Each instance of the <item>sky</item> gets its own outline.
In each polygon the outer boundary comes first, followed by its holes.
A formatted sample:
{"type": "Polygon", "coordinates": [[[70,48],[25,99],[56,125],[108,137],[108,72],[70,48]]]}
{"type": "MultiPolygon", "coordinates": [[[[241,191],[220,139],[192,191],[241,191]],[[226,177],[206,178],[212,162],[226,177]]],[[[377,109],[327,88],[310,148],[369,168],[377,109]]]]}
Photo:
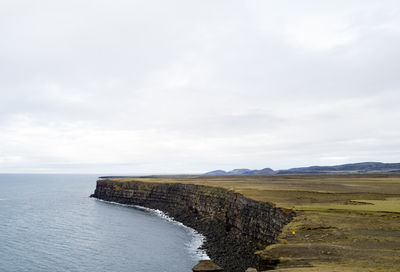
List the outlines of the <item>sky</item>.
{"type": "Polygon", "coordinates": [[[147,174],[200,173],[217,169],[251,168],[258,169],[269,167],[277,169],[315,165],[331,165],[367,161],[400,162],[400,6],[398,0],[329,0],[325,1],[183,0],[58,0],[1,0],[0,9],[0,173],[68,173],[147,174]]]}

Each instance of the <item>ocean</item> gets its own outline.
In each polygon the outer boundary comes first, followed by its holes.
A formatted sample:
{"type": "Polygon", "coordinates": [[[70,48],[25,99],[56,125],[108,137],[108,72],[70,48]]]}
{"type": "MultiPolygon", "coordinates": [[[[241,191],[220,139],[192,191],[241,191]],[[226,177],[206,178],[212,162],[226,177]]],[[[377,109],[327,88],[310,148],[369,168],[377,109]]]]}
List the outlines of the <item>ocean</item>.
{"type": "Polygon", "coordinates": [[[162,212],[141,208],[104,202],[88,197],[95,189],[97,175],[30,174],[0,174],[0,272],[60,271],[135,272],[161,271],[170,272],[188,272],[201,259],[207,258],[204,252],[198,249],[202,242],[202,236],[191,229],[166,217],[162,212]]]}

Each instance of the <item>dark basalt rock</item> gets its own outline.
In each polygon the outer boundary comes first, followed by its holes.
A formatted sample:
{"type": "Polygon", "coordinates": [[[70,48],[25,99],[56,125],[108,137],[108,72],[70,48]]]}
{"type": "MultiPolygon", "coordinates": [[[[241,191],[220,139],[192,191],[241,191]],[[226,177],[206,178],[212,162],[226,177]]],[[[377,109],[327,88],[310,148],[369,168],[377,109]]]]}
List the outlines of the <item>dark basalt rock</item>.
{"type": "Polygon", "coordinates": [[[189,184],[167,183],[154,183],[137,181],[121,182],[113,180],[102,179],[97,181],[96,189],[92,197],[124,204],[138,205],[163,211],[176,220],[198,231],[206,237],[206,241],[203,246],[210,258],[227,272],[243,272],[249,267],[256,267],[258,259],[254,252],[266,246],[275,242],[284,225],[290,222],[295,213],[277,208],[270,204],[249,199],[240,194],[221,188],[189,184]]]}

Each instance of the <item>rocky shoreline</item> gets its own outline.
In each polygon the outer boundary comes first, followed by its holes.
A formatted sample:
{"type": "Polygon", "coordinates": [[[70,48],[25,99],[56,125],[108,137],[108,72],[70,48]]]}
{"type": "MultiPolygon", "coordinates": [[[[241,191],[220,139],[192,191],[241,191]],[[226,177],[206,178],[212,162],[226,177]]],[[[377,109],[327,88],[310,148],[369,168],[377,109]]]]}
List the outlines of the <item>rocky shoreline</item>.
{"type": "Polygon", "coordinates": [[[274,260],[260,260],[253,252],[275,242],[284,225],[290,222],[294,214],[277,208],[270,204],[256,201],[246,198],[240,194],[232,192],[222,188],[188,184],[170,183],[154,183],[138,181],[119,181],[111,179],[102,179],[97,181],[96,189],[92,197],[124,204],[138,205],[163,211],[169,216],[204,235],[206,240],[203,246],[210,258],[228,272],[243,272],[249,267],[258,267],[264,269],[271,268],[274,260]]]}

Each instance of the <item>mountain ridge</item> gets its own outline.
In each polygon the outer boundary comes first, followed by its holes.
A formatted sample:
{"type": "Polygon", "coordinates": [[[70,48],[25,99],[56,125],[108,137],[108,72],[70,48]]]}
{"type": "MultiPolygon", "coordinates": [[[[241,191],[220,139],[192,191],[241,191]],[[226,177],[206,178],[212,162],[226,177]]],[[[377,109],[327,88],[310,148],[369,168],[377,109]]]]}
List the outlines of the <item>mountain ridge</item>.
{"type": "Polygon", "coordinates": [[[329,166],[317,166],[299,167],[287,169],[279,170],[274,170],[270,168],[265,168],[260,170],[254,169],[245,169],[247,168],[234,169],[230,171],[218,170],[211,171],[203,174],[207,176],[214,175],[271,175],[294,174],[364,174],[373,173],[377,174],[382,173],[400,173],[400,163],[367,162],[360,162],[358,163],[354,163],[337,165],[329,166]]]}

